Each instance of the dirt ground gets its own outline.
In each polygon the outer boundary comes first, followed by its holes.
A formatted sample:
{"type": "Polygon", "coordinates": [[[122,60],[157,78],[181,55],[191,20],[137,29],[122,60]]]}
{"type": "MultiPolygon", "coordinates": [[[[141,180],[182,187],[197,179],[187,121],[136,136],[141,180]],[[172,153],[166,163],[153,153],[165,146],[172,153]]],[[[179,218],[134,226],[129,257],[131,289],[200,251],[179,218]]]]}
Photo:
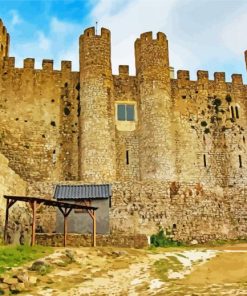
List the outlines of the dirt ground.
{"type": "Polygon", "coordinates": [[[56,296],[103,295],[172,295],[177,296],[194,295],[206,295],[210,296],[227,295],[233,296],[238,295],[247,295],[247,244],[228,246],[211,249],[200,248],[190,249],[183,248],[175,249],[142,250],[114,248],[71,248],[69,249],[73,257],[73,262],[68,263],[65,259],[65,249],[62,248],[56,249],[55,253],[44,258],[43,260],[52,267],[51,271],[47,274],[42,276],[35,274],[38,278],[37,285],[32,287],[29,292],[23,293],[20,295],[41,296],[48,296],[52,295],[56,296]]]}

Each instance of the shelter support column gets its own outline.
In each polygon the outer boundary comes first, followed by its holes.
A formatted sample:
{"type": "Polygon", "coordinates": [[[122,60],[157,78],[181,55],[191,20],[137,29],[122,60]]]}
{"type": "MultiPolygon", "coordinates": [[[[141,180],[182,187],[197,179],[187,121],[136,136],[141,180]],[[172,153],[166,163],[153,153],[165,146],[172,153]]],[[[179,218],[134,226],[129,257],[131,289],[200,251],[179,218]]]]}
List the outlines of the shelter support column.
{"type": "Polygon", "coordinates": [[[31,201],[33,202],[29,202],[30,205],[32,209],[32,233],[31,242],[31,246],[34,246],[35,244],[36,228],[36,218],[37,202],[35,201],[31,201]]]}
{"type": "Polygon", "coordinates": [[[60,212],[63,214],[64,218],[64,247],[66,247],[67,243],[67,218],[72,210],[72,208],[67,208],[63,209],[62,207],[59,207],[60,212]]]}
{"type": "Polygon", "coordinates": [[[93,226],[92,241],[92,246],[95,247],[96,247],[96,235],[97,231],[96,226],[96,212],[93,210],[88,210],[88,212],[91,217],[93,221],[93,226]]]}

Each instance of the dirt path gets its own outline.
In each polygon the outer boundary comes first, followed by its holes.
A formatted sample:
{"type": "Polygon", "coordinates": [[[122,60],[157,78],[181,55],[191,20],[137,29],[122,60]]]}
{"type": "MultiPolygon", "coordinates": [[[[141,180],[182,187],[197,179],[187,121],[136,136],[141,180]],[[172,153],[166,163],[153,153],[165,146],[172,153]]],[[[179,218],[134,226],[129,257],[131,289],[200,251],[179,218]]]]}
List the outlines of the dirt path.
{"type": "Polygon", "coordinates": [[[59,249],[53,254],[43,259],[54,268],[51,272],[43,276],[38,276],[38,283],[27,293],[21,295],[38,296],[52,296],[107,295],[139,295],[143,296],[148,295],[172,295],[177,296],[194,295],[229,295],[233,296],[238,295],[247,295],[247,246],[240,245],[240,247],[205,250],[201,249],[167,252],[163,249],[156,252],[142,250],[107,248],[100,248],[94,249],[90,248],[70,249],[70,251],[73,255],[74,262],[67,264],[65,258],[65,249],[59,249]]]}

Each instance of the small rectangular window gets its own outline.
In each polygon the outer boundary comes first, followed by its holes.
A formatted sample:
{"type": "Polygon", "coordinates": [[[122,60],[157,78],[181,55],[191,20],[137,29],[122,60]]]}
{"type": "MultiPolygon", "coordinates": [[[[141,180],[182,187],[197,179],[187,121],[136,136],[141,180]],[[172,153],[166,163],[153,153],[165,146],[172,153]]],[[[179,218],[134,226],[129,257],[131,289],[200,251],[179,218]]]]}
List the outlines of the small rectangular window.
{"type": "Polygon", "coordinates": [[[239,168],[242,168],[242,159],[240,154],[239,157],[239,168]]]}
{"type": "Polygon", "coordinates": [[[236,118],[239,119],[239,114],[238,107],[236,105],[235,108],[236,118]]]}
{"type": "Polygon", "coordinates": [[[204,153],[203,157],[204,167],[207,167],[206,156],[204,153]]]}
{"type": "Polygon", "coordinates": [[[129,152],[130,151],[126,150],[126,164],[129,165],[129,152]]]}
{"type": "Polygon", "coordinates": [[[133,121],[135,120],[134,115],[134,105],[126,105],[127,120],[128,121],[133,121]]]}
{"type": "Polygon", "coordinates": [[[120,103],[117,107],[117,114],[118,112],[117,116],[119,117],[117,117],[119,121],[123,121],[127,120],[125,118],[125,112],[126,114],[125,109],[125,105],[123,104],[120,105],[120,103]]]}
{"type": "Polygon", "coordinates": [[[234,109],[232,105],[231,108],[231,115],[233,120],[235,118],[234,113],[234,109]]]}
{"type": "Polygon", "coordinates": [[[118,104],[117,107],[117,119],[120,121],[135,121],[135,106],[132,104],[118,104]]]}

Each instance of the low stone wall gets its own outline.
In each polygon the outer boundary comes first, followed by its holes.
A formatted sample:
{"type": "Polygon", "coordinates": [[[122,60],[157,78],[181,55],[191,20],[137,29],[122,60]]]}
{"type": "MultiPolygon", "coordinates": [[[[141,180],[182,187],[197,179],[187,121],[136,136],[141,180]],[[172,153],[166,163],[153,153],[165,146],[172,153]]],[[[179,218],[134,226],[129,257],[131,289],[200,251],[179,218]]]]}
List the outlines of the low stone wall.
{"type": "MultiPolygon", "coordinates": [[[[122,247],[137,248],[143,248],[148,246],[148,239],[146,235],[97,235],[96,244],[103,247],[106,246],[122,247]]],[[[58,247],[63,247],[63,238],[64,238],[63,234],[55,234],[38,233],[36,236],[36,243],[40,245],[58,247]]],[[[92,236],[89,234],[85,235],[77,234],[67,234],[67,246],[74,247],[78,247],[82,246],[84,247],[88,247],[92,246],[92,236]]]]}

